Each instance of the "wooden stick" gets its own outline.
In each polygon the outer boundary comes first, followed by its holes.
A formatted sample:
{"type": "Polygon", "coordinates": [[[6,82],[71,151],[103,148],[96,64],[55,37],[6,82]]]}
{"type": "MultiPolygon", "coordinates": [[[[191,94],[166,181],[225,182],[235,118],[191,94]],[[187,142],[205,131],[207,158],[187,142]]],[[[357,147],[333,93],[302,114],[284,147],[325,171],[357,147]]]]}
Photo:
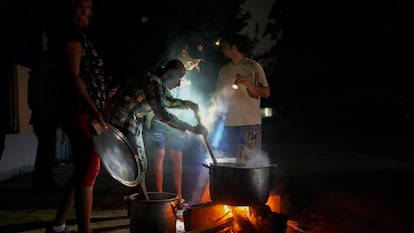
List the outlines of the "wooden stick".
{"type": "Polygon", "coordinates": [[[245,233],[259,233],[255,228],[248,218],[240,214],[234,213],[234,216],[237,222],[245,233]]]}
{"type": "Polygon", "coordinates": [[[211,224],[206,227],[190,231],[185,232],[187,233],[214,233],[226,227],[228,227],[232,225],[234,221],[234,218],[232,217],[228,218],[227,218],[216,223],[211,224]]]}
{"type": "Polygon", "coordinates": [[[208,150],[212,158],[214,164],[217,164],[217,161],[215,156],[211,145],[207,137],[207,135],[203,134],[203,137],[208,150]]]}

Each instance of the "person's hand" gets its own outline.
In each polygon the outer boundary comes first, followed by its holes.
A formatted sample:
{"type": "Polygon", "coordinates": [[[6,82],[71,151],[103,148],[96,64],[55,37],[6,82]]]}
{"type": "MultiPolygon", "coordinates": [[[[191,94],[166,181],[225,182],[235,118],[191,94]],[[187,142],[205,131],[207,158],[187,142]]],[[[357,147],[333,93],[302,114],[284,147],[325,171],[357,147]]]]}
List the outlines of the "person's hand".
{"type": "Polygon", "coordinates": [[[93,128],[94,129],[96,134],[99,135],[103,133],[108,127],[108,126],[104,121],[102,116],[99,112],[99,116],[96,116],[92,118],[90,123],[93,128]]]}
{"type": "Polygon", "coordinates": [[[107,123],[104,120],[102,113],[98,111],[97,110],[94,114],[93,118],[95,119],[98,124],[99,122],[100,127],[104,130],[106,130],[108,127],[107,123]]]}
{"type": "Polygon", "coordinates": [[[244,75],[237,74],[236,83],[239,85],[243,85],[245,86],[248,93],[251,98],[259,98],[259,96],[255,94],[252,93],[251,89],[252,89],[254,85],[250,80],[248,76],[244,75]]]}
{"type": "Polygon", "coordinates": [[[199,125],[194,126],[192,130],[193,133],[201,135],[208,135],[208,130],[201,124],[197,124],[199,125]]]}
{"type": "Polygon", "coordinates": [[[237,73],[236,82],[239,85],[243,85],[247,87],[249,87],[249,85],[251,85],[250,79],[247,77],[249,76],[238,74],[237,73]]]}
{"type": "Polygon", "coordinates": [[[97,121],[100,123],[101,127],[106,128],[106,124],[101,113],[99,112],[98,111],[95,115],[97,121]]]}

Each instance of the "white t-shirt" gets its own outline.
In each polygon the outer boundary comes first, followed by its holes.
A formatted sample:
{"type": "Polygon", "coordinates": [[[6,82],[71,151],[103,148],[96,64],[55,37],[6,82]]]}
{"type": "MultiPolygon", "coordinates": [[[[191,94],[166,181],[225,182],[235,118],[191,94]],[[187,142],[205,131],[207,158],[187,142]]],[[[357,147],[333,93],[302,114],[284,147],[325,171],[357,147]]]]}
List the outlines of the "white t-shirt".
{"type": "Polygon", "coordinates": [[[262,66],[251,58],[246,58],[238,64],[234,64],[230,62],[221,67],[218,74],[217,87],[217,92],[220,102],[218,105],[225,114],[225,120],[224,124],[227,126],[233,126],[254,125],[261,124],[262,120],[260,110],[260,98],[255,98],[250,96],[245,85],[239,85],[238,89],[233,89],[232,86],[236,80],[237,74],[248,76],[251,80],[252,83],[258,86],[268,87],[268,84],[265,73],[262,66]]]}

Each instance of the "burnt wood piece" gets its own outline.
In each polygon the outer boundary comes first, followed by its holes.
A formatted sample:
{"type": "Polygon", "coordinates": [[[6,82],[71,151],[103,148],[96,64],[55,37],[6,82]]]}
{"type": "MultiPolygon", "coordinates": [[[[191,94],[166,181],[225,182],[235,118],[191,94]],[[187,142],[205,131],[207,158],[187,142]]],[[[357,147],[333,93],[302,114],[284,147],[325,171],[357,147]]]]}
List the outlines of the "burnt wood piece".
{"type": "Polygon", "coordinates": [[[223,205],[210,202],[211,203],[204,203],[193,205],[189,209],[185,210],[183,215],[184,219],[184,226],[186,231],[194,230],[206,227],[211,225],[211,224],[219,222],[223,219],[231,217],[232,216],[225,212],[223,205]]]}
{"type": "Polygon", "coordinates": [[[258,231],[262,233],[285,233],[287,228],[287,222],[288,218],[285,215],[273,212],[272,212],[270,207],[266,205],[261,205],[259,206],[251,206],[249,209],[249,219],[258,231]]]}
{"type": "Polygon", "coordinates": [[[234,224],[234,220],[236,220],[232,217],[228,217],[230,218],[226,218],[216,223],[211,224],[202,228],[190,231],[186,231],[186,233],[215,233],[220,230],[224,229],[224,228],[232,226],[234,224]]]}
{"type": "Polygon", "coordinates": [[[247,217],[241,214],[235,213],[234,212],[234,216],[237,222],[242,230],[243,233],[259,233],[247,217]]]}

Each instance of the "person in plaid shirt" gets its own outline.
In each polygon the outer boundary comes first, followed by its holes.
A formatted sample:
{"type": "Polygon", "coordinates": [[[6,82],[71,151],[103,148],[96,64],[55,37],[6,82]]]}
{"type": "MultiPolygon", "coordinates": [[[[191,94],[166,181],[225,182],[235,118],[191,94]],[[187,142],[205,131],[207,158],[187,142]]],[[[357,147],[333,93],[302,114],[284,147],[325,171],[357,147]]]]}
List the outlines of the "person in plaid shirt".
{"type": "MultiPolygon", "coordinates": [[[[199,109],[197,104],[190,101],[176,98],[171,94],[171,90],[179,86],[181,79],[186,75],[186,70],[182,62],[176,59],[168,61],[164,67],[148,72],[146,72],[135,78],[126,85],[123,91],[120,91],[117,101],[113,108],[109,123],[123,132],[135,149],[137,154],[146,158],[143,134],[144,124],[151,134],[155,133],[158,134],[158,129],[162,128],[171,132],[178,130],[183,132],[188,131],[198,134],[207,134],[207,130],[203,125],[199,124],[195,126],[181,120],[176,116],[167,110],[170,108],[192,109],[196,115],[199,109]]],[[[164,140],[168,138],[151,138],[156,142],[155,146],[157,150],[161,145],[164,146],[164,140]]],[[[173,141],[178,141],[175,137],[173,141]]]]}

